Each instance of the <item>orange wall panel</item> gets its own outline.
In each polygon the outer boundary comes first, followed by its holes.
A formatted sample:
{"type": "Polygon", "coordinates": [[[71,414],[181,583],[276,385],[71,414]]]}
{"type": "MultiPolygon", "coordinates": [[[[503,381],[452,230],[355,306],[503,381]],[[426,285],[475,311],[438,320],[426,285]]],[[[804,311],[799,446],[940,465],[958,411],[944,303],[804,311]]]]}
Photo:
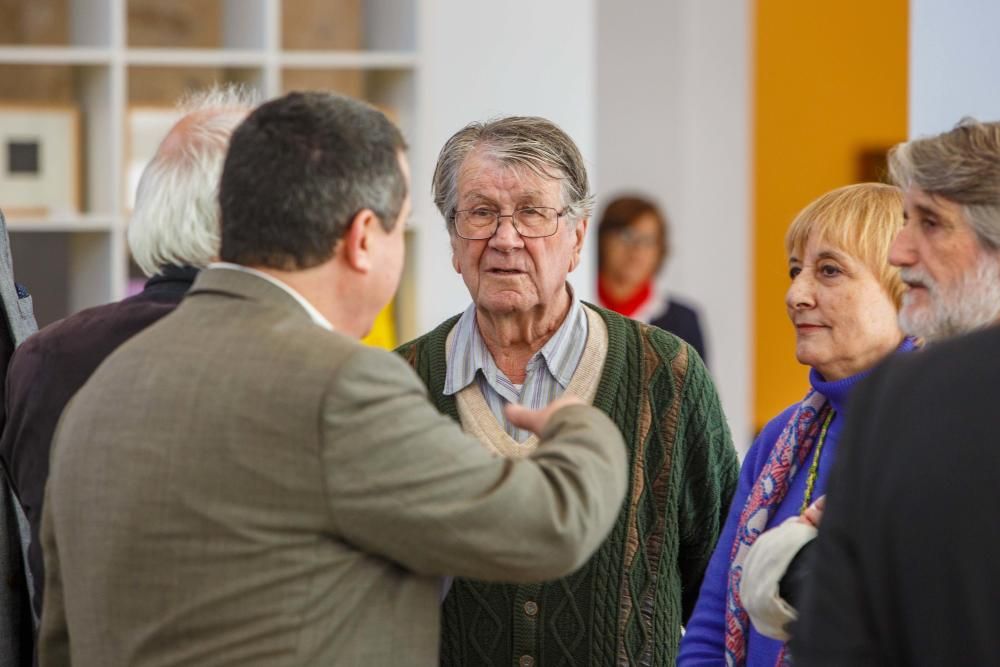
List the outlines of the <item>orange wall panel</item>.
{"type": "Polygon", "coordinates": [[[755,368],[754,417],[758,429],[787,406],[802,397],[808,388],[808,370],[794,358],[794,333],[785,312],[784,295],[788,283],[787,264],[783,243],[784,233],[798,211],[823,192],[859,180],[859,153],[874,148],[887,147],[907,137],[907,76],[908,0],[886,0],[876,3],[857,0],[824,3],[795,0],[757,0],[755,22],[756,53],[754,119],[755,368]]]}

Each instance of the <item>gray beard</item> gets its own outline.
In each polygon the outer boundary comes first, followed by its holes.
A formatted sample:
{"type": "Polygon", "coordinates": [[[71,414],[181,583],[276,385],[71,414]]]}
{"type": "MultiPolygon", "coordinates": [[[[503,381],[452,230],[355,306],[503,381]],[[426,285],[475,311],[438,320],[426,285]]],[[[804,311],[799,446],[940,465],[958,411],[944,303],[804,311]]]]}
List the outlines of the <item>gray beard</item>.
{"type": "Polygon", "coordinates": [[[1000,317],[1000,259],[984,253],[980,255],[974,270],[966,273],[952,286],[945,289],[920,272],[903,270],[904,277],[916,278],[926,286],[930,300],[929,306],[912,313],[907,308],[907,293],[903,298],[903,305],[899,317],[900,328],[908,335],[920,337],[929,342],[941,340],[980,329],[997,322],[1000,317]]]}

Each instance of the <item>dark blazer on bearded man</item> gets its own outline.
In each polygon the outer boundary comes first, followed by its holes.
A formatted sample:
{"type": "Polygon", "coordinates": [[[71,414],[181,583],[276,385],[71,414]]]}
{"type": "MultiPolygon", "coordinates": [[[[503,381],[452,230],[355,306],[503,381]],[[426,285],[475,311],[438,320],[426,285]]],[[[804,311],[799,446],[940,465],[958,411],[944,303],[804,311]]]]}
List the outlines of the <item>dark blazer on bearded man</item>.
{"type": "Polygon", "coordinates": [[[1000,325],[984,331],[936,344],[919,352],[888,360],[856,389],[827,496],[827,502],[816,545],[809,555],[813,572],[805,587],[799,621],[793,626],[791,650],[795,665],[919,666],[996,664],[1000,651],[1000,576],[1000,533],[995,529],[1000,505],[1000,411],[1000,325]]]}
{"type": "MultiPolygon", "coordinates": [[[[8,469],[4,468],[0,477],[0,667],[19,667],[32,664],[34,641],[34,618],[31,608],[29,578],[25,556],[30,537],[28,524],[10,481],[8,469]]],[[[14,281],[13,264],[5,219],[0,211],[0,297],[4,321],[3,334],[0,338],[0,406],[4,403],[2,399],[7,364],[14,350],[37,329],[30,294],[14,281]]],[[[0,408],[0,423],[3,414],[0,408]]]]}
{"type": "Polygon", "coordinates": [[[141,293],[117,302],[87,309],[45,327],[17,349],[11,361],[7,375],[6,418],[0,438],[0,458],[8,470],[30,525],[31,541],[28,553],[34,591],[33,601],[36,614],[40,614],[44,580],[43,561],[39,538],[44,488],[48,476],[50,447],[59,417],[70,399],[109,354],[121,344],[174,309],[190,287],[197,273],[195,268],[165,267],[160,274],[149,279],[141,293]]]}
{"type": "Polygon", "coordinates": [[[450,574],[497,580],[542,580],[570,572],[586,560],[610,529],[624,496],[626,463],[623,440],[610,420],[587,405],[562,408],[551,419],[535,457],[517,462],[493,457],[428,402],[422,383],[399,357],[319,326],[292,293],[260,276],[229,268],[209,268],[200,274],[188,296],[175,311],[126,342],[108,358],[66,408],[55,438],[42,529],[47,585],[40,634],[41,665],[436,665],[438,661],[441,577],[450,574]]]}

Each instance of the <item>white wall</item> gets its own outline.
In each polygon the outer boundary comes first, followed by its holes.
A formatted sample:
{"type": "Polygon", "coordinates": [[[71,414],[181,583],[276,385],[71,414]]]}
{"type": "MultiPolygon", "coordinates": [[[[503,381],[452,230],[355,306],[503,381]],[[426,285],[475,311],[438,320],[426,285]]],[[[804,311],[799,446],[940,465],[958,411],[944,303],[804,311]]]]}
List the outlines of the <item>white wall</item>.
{"type": "Polygon", "coordinates": [[[597,159],[599,166],[597,190],[603,202],[620,190],[643,191],[661,202],[672,222],[674,254],[662,279],[669,290],[699,303],[705,322],[709,360],[738,449],[748,448],[751,429],[752,258],[751,237],[751,16],[749,0],[676,0],[669,2],[598,0],[597,55],[597,159]]]}
{"type": "MultiPolygon", "coordinates": [[[[414,138],[414,227],[411,253],[417,284],[416,328],[421,333],[466,307],[470,299],[459,276],[452,271],[445,225],[429,199],[429,183],[436,155],[446,139],[468,122],[508,114],[546,116],[562,126],[578,143],[587,161],[595,191],[602,195],[623,188],[641,188],[661,198],[674,222],[676,254],[665,277],[672,289],[700,303],[706,320],[710,362],[738,448],[747,447],[750,427],[751,272],[750,223],[750,0],[604,1],[600,0],[513,0],[500,4],[484,0],[421,0],[419,7],[418,132],[414,138]]],[[[570,279],[583,298],[594,298],[597,239],[591,232],[585,260],[570,279]]]]}
{"type": "MultiPolygon", "coordinates": [[[[504,115],[540,115],[557,123],[577,142],[590,168],[595,160],[595,73],[594,36],[595,0],[509,0],[501,4],[485,0],[421,0],[419,11],[418,49],[421,56],[418,74],[419,135],[414,138],[414,209],[416,274],[419,278],[417,328],[421,333],[464,309],[471,302],[463,282],[451,267],[450,249],[444,223],[430,200],[430,181],[438,151],[447,139],[469,122],[504,115]]],[[[592,299],[595,263],[588,257],[569,278],[583,298],[592,299]]]]}
{"type": "Polygon", "coordinates": [[[938,133],[949,129],[964,116],[973,116],[981,120],[1000,120],[1000,39],[996,36],[1000,22],[1000,3],[995,0],[910,0],[910,58],[909,125],[910,137],[938,133]]]}

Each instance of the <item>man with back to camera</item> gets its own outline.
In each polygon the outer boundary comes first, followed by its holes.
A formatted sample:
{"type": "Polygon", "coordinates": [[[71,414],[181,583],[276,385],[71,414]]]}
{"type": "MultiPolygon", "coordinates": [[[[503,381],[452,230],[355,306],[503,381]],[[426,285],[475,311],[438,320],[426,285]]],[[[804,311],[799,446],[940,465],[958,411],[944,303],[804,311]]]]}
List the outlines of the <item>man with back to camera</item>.
{"type": "Polygon", "coordinates": [[[1000,580],[994,574],[1000,558],[1000,539],[991,527],[990,509],[999,506],[1000,452],[995,445],[998,427],[996,382],[1000,374],[1000,228],[1000,123],[965,120],[948,132],[899,144],[888,155],[892,179],[903,189],[907,222],[891,248],[890,261],[900,267],[908,288],[899,318],[903,329],[932,343],[926,351],[889,361],[858,389],[855,407],[845,427],[845,446],[836,467],[803,599],[802,618],[795,627],[792,651],[796,665],[895,665],[992,664],[1000,653],[996,603],[1000,598],[1000,580]]]}
{"type": "Polygon", "coordinates": [[[28,552],[33,585],[34,612],[40,614],[44,582],[43,559],[39,538],[45,482],[48,476],[50,447],[59,417],[72,396],[116,347],[174,309],[188,290],[198,272],[218,257],[219,233],[217,186],[230,134],[255,104],[252,95],[238,87],[211,89],[182,101],[179,108],[184,114],[163,139],[139,181],[134,208],[127,231],[130,254],[149,279],[141,293],[118,302],[89,308],[48,326],[27,341],[13,356],[8,372],[7,417],[0,440],[0,458],[10,472],[31,527],[31,542],[28,552]]]}
{"type": "Polygon", "coordinates": [[[357,665],[433,665],[438,660],[440,577],[450,574],[500,580],[538,580],[566,574],[580,565],[606,536],[623,498],[626,466],[622,438],[607,417],[573,399],[558,401],[539,411],[511,410],[510,419],[541,434],[544,444],[526,461],[493,458],[430,405],[420,382],[399,357],[357,342],[396,289],[403,261],[403,224],[409,212],[408,169],[402,135],[379,111],[352,99],[320,93],[293,93],[260,106],[233,134],[221,179],[222,261],[202,272],[178,309],[115,351],[67,407],[56,436],[43,523],[47,590],[40,640],[42,664],[357,665]]]}

